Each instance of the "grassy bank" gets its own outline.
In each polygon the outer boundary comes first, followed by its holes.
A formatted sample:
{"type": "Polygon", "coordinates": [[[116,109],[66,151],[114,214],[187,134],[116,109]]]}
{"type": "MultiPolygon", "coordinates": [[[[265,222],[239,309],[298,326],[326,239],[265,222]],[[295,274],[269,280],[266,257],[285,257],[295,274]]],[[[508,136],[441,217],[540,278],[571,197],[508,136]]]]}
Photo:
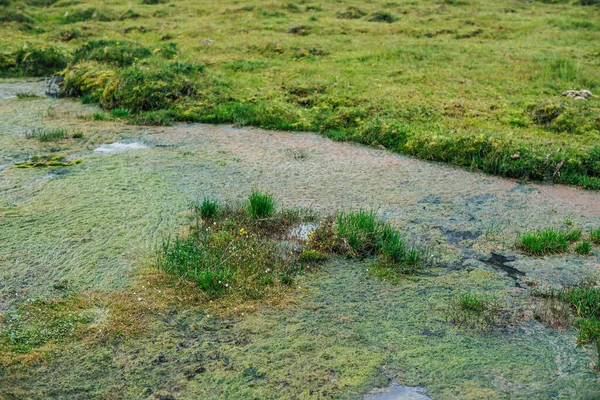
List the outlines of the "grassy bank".
{"type": "Polygon", "coordinates": [[[349,140],[387,148],[424,159],[445,162],[506,177],[559,182],[600,189],[600,119],[598,99],[575,100],[559,96],[567,89],[587,89],[597,93],[600,83],[593,71],[598,64],[599,10],[596,4],[498,1],[442,2],[391,2],[316,4],[309,2],[178,2],[124,6],[115,3],[81,4],[50,2],[11,3],[0,7],[6,20],[0,45],[6,52],[0,64],[3,76],[41,75],[65,69],[65,94],[102,105],[115,118],[124,118],[136,124],[168,124],[179,121],[244,124],[282,130],[317,131],[337,140],[349,140]]]}

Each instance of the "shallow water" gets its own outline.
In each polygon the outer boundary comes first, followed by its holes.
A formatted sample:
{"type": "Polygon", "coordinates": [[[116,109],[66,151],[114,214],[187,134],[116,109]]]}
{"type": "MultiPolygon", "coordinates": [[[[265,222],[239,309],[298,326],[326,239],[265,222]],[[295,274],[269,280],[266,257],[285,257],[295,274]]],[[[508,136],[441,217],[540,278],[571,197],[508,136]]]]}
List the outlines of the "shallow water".
{"type": "Polygon", "coordinates": [[[94,152],[107,154],[108,153],[117,153],[127,151],[145,149],[149,148],[145,144],[137,142],[131,143],[114,142],[114,143],[102,145],[93,150],[94,152]]]}
{"type": "Polygon", "coordinates": [[[3,100],[12,98],[16,98],[18,93],[30,93],[41,97],[45,97],[45,81],[37,81],[35,82],[24,82],[4,83],[0,83],[0,100],[3,100]]]}
{"type": "Polygon", "coordinates": [[[419,387],[412,387],[400,385],[394,385],[387,391],[370,395],[365,396],[362,400],[431,400],[431,397],[428,396],[425,388],[419,387]]]}
{"type": "MultiPolygon", "coordinates": [[[[595,350],[575,347],[575,332],[553,332],[534,322],[514,332],[489,337],[460,331],[445,321],[441,309],[450,297],[462,291],[485,291],[521,305],[526,296],[505,273],[511,271],[467,267],[464,260],[489,260],[492,253],[512,249],[517,233],[537,227],[560,226],[567,219],[585,229],[600,225],[600,194],[564,187],[521,183],[418,160],[362,146],[333,142],[320,136],[208,125],[178,125],[171,127],[136,127],[113,122],[78,118],[98,111],[73,101],[43,99],[32,101],[0,101],[0,164],[8,165],[0,180],[0,300],[5,308],[25,297],[54,296],[53,280],[68,280],[75,289],[126,290],[136,272],[162,238],[177,232],[185,223],[190,202],[207,196],[241,202],[254,187],[272,193],[287,207],[303,207],[330,214],[342,209],[371,207],[405,234],[408,242],[431,249],[439,265],[457,267],[435,270],[431,277],[394,286],[370,277],[360,265],[325,266],[322,272],[298,285],[308,293],[289,309],[268,308],[239,319],[217,333],[192,328],[203,316],[192,312],[175,325],[169,315],[154,336],[127,344],[117,354],[110,348],[102,358],[83,352],[57,361],[62,371],[51,376],[40,370],[21,380],[8,376],[17,385],[29,381],[33,387],[62,389],[62,383],[105,382],[116,390],[143,390],[113,367],[121,362],[132,373],[126,376],[147,377],[159,386],[166,376],[178,378],[183,366],[197,368],[196,361],[204,360],[206,370],[196,383],[182,379],[183,393],[229,390],[220,397],[260,397],[259,389],[248,387],[244,373],[251,365],[265,366],[264,379],[257,387],[281,388],[278,382],[287,382],[290,398],[306,389],[305,379],[320,379],[316,384],[338,393],[351,391],[355,399],[377,385],[382,364],[391,366],[393,378],[406,385],[423,385],[434,398],[449,398],[459,393],[472,397],[545,398],[552,392],[572,399],[577,390],[593,390],[598,379],[589,366],[595,361],[595,350]],[[10,168],[21,155],[54,151],[83,158],[83,164],[65,169],[59,179],[46,179],[48,171],[10,168]],[[43,120],[46,125],[84,130],[84,140],[45,144],[23,139],[22,130],[38,126],[39,117],[51,104],[57,116],[43,120]],[[174,360],[168,374],[153,362],[158,355],[174,360]],[[198,343],[212,343],[217,355],[209,359],[198,343]],[[81,377],[73,380],[73,367],[87,362],[81,377]],[[232,359],[231,368],[223,369],[219,361],[232,359]],[[230,331],[235,340],[219,342],[230,331]],[[94,367],[94,377],[85,374],[94,367]]],[[[540,259],[520,254],[510,266],[534,279],[551,283],[574,282],[599,268],[599,251],[585,258],[572,253],[540,259]]],[[[413,388],[398,386],[380,396],[426,395],[413,388]]],[[[313,227],[305,225],[295,232],[302,241],[313,227]]]]}

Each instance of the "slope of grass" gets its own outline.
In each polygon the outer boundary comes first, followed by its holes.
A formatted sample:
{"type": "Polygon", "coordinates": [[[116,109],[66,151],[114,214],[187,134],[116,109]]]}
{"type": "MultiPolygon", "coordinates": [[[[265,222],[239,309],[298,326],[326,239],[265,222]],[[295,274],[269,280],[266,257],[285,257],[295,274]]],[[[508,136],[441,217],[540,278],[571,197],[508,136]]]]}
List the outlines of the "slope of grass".
{"type": "MultiPolygon", "coordinates": [[[[0,48],[6,50],[0,75],[49,74],[48,69],[33,70],[28,64],[49,39],[54,41],[53,50],[74,63],[65,71],[67,93],[102,105],[105,109],[127,109],[131,122],[156,125],[182,121],[247,124],[275,129],[317,131],[338,140],[350,140],[383,147],[425,159],[446,162],[493,174],[522,179],[546,180],[600,189],[600,151],[597,145],[600,134],[599,100],[576,101],[559,96],[564,90],[585,88],[598,93],[600,83],[594,70],[598,56],[597,5],[479,0],[474,2],[402,1],[392,3],[379,0],[367,4],[351,0],[328,4],[255,2],[249,3],[178,0],[170,4],[141,2],[129,5],[89,2],[28,3],[26,14],[33,22],[11,22],[1,27],[0,48]],[[22,62],[24,52],[32,55],[22,62]]],[[[7,13],[23,2],[0,6],[7,13]]]]}

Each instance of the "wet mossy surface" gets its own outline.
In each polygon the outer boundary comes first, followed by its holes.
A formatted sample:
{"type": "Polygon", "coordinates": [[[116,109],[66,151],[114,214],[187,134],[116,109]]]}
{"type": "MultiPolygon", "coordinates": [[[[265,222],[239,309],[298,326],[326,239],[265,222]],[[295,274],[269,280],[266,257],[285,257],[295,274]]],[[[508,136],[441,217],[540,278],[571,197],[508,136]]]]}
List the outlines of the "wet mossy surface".
{"type": "MultiPolygon", "coordinates": [[[[105,397],[178,398],[357,398],[376,386],[386,387],[390,380],[426,387],[431,398],[593,398],[600,381],[594,366],[598,359],[593,343],[578,348],[576,326],[560,331],[534,320],[532,300],[512,279],[476,261],[489,258],[490,251],[514,252],[517,236],[534,228],[562,227],[569,218],[570,230],[582,227],[582,240],[600,225],[596,193],[561,187],[527,185],[418,161],[373,149],[332,142],[319,136],[202,125],[163,127],[135,127],[116,122],[78,118],[99,110],[67,100],[22,101],[16,98],[0,102],[0,164],[8,166],[0,170],[0,242],[0,306],[3,316],[22,315],[29,307],[48,304],[72,292],[90,301],[66,304],[55,320],[51,307],[42,306],[51,327],[54,320],[68,329],[40,339],[23,354],[1,345],[0,393],[6,397],[55,398],[101,398],[105,397]],[[328,261],[312,259],[315,269],[297,278],[287,294],[277,300],[253,303],[205,302],[188,287],[144,277],[158,244],[190,223],[189,204],[203,198],[244,201],[252,189],[258,187],[276,195],[284,207],[310,207],[326,215],[376,205],[377,215],[399,229],[409,246],[428,249],[433,262],[412,276],[381,280],[368,263],[330,256],[328,261]],[[490,296],[511,316],[484,330],[459,325],[449,317],[448,308],[465,293],[490,296]],[[45,154],[59,146],[63,155],[85,160],[81,165],[53,169],[10,169],[25,153],[45,154]],[[83,139],[51,143],[25,139],[24,134],[40,122],[32,117],[46,112],[51,104],[55,113],[44,118],[46,126],[85,132],[83,139]],[[118,141],[145,144],[126,151],[110,153],[93,152],[99,145],[118,141]]],[[[599,258],[595,247],[590,255],[566,254],[540,258],[518,253],[514,264],[529,279],[552,284],[575,283],[593,272],[599,258]]],[[[27,330],[3,320],[1,330],[12,327],[15,332],[36,332],[47,323],[40,319],[27,330]]]]}

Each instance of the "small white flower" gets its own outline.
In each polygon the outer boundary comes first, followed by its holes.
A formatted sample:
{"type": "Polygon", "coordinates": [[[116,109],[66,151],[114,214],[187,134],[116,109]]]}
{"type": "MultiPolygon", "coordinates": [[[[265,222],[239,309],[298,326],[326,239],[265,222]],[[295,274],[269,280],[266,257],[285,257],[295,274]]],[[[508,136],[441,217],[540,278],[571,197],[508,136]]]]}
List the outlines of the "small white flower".
{"type": "Polygon", "coordinates": [[[140,297],[139,296],[138,301],[141,301],[143,299],[140,297]]]}

